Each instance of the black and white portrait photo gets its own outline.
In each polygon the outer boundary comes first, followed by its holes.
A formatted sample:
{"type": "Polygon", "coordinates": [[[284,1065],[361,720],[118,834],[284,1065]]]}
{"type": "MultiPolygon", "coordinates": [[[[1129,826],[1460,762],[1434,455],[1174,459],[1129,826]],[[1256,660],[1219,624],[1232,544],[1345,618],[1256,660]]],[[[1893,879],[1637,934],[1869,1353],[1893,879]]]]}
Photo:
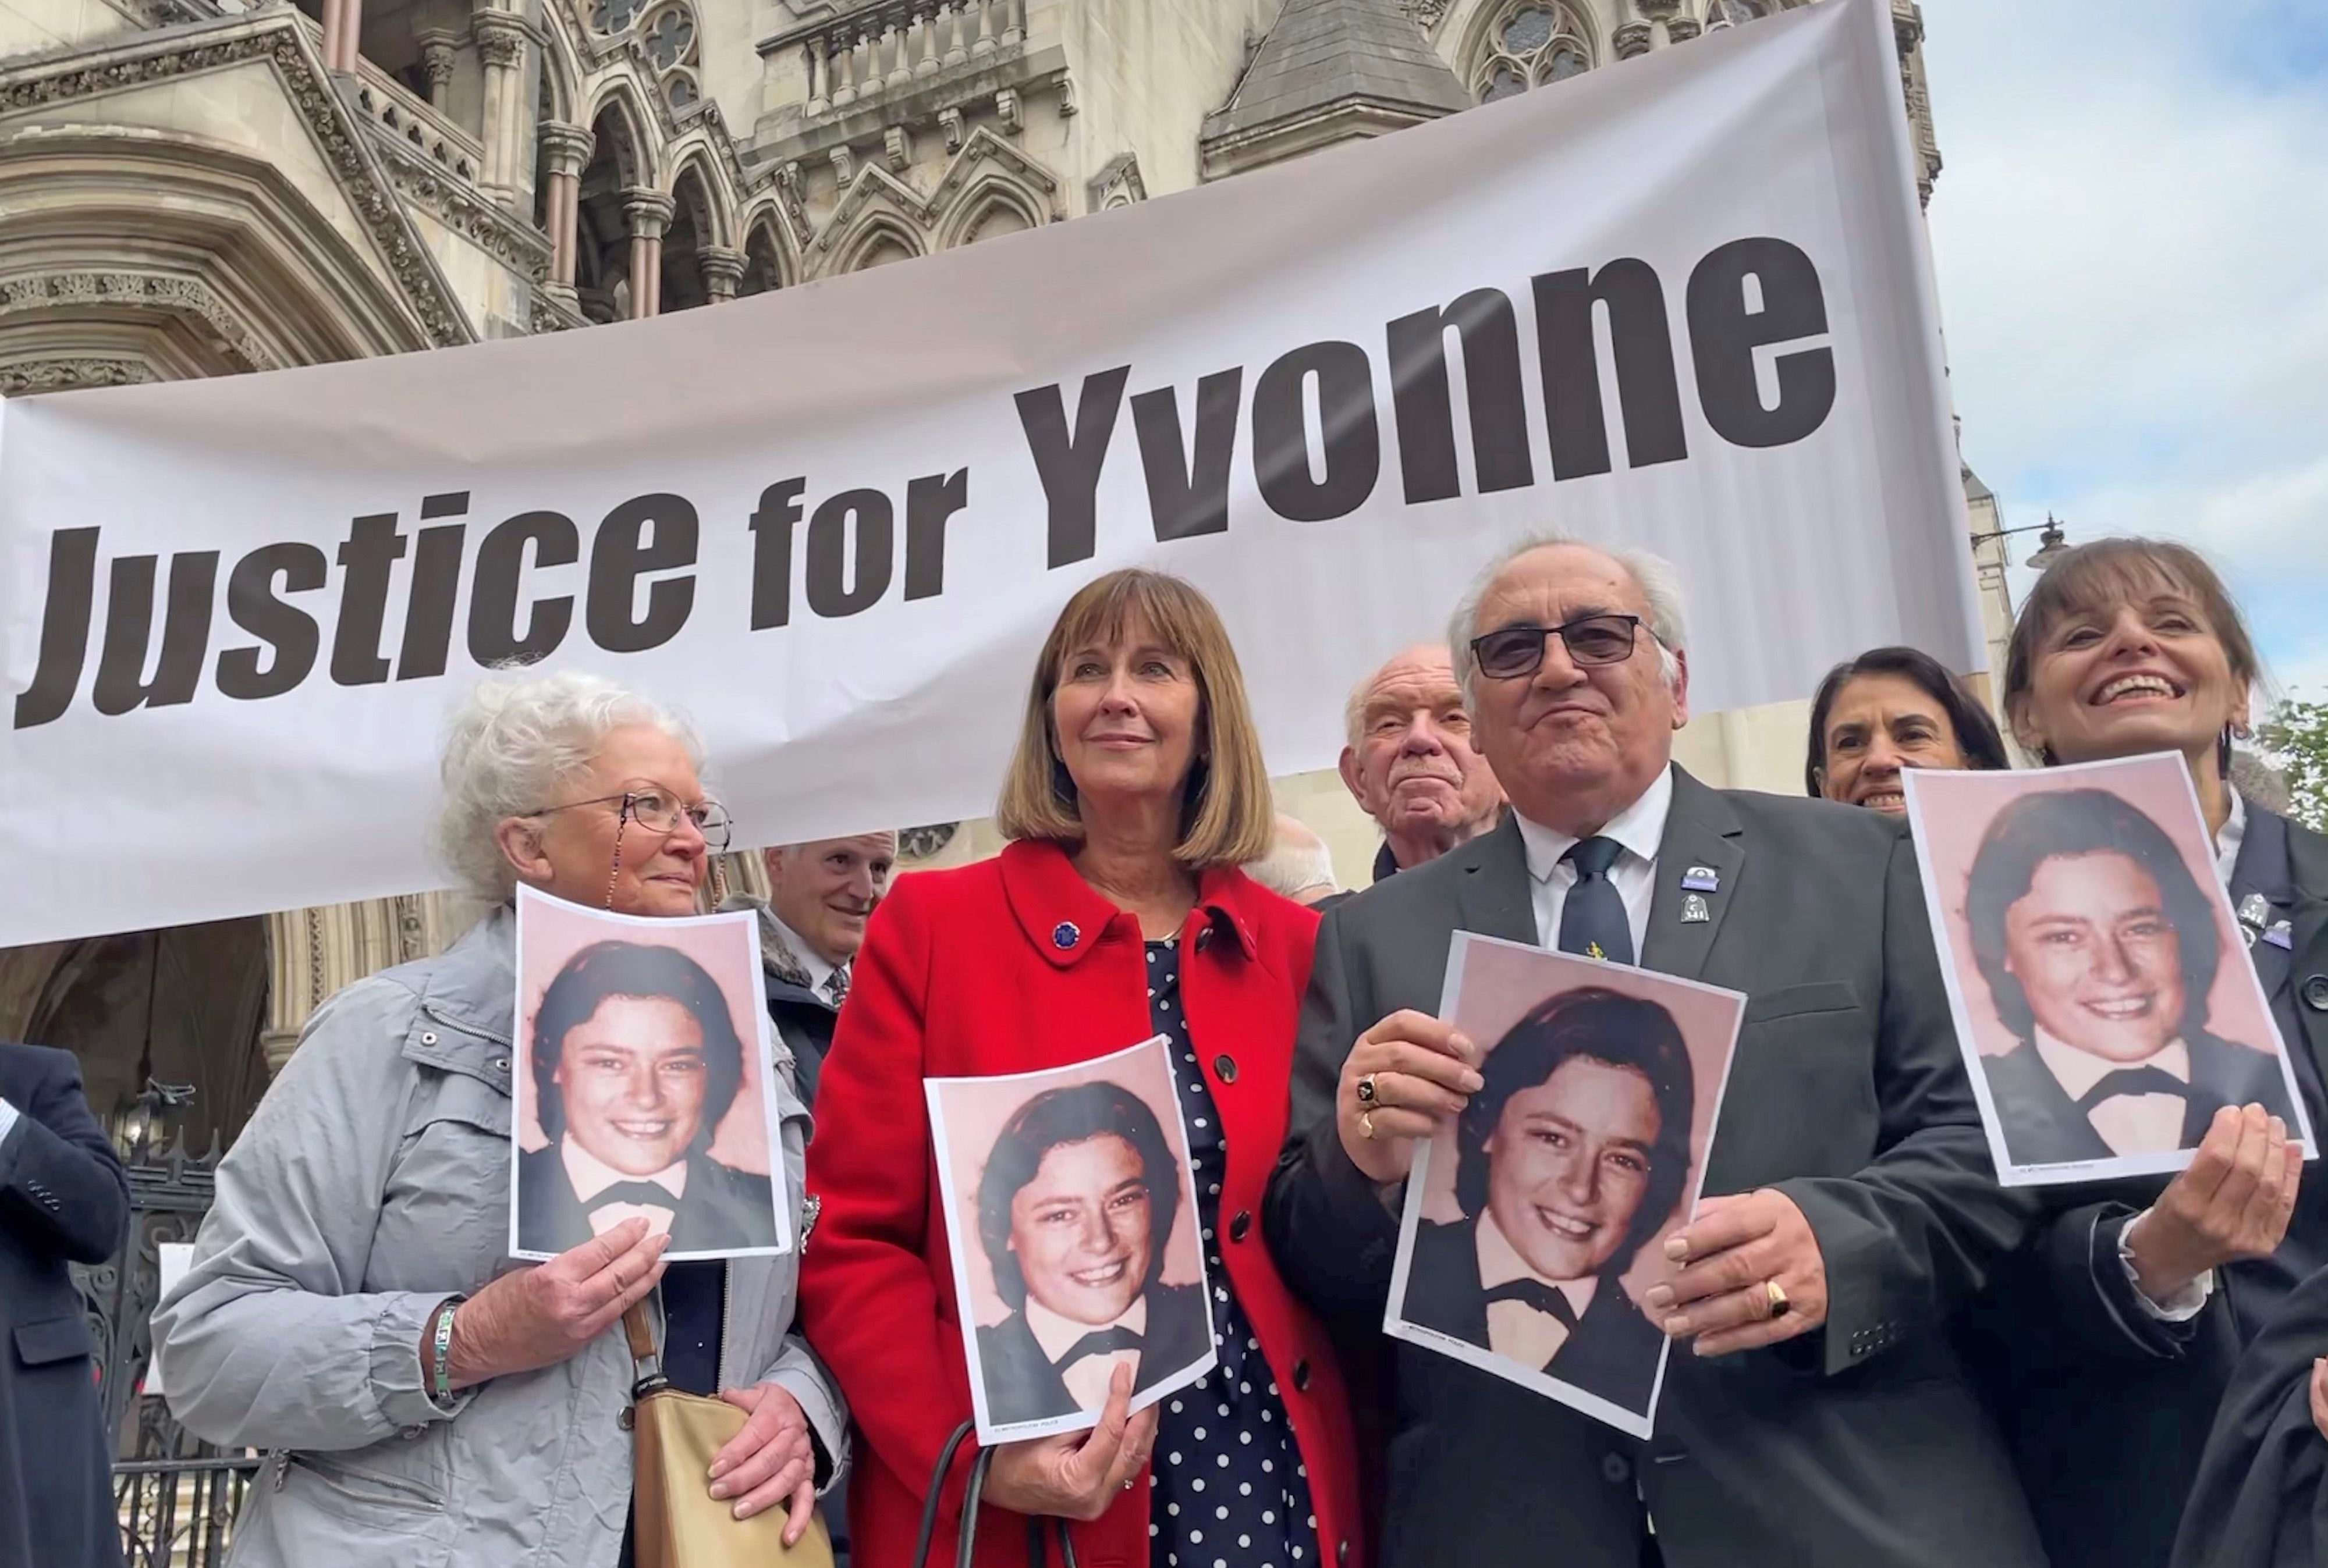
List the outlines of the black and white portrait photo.
{"type": "Polygon", "coordinates": [[[1215,1358],[1185,1136],[1160,1043],[1155,1042],[1060,1073],[928,1082],[930,1104],[940,1146],[981,1442],[990,1431],[1012,1440],[1093,1425],[1119,1366],[1131,1367],[1134,1411],[1204,1374],[1215,1358]]]}
{"type": "Polygon", "coordinates": [[[2218,1111],[2253,1104],[2283,1119],[2294,1135],[2305,1122],[2276,1030],[2236,936],[2238,925],[2209,863],[2205,832],[2178,758],[2150,757],[2035,774],[1952,774],[1910,779],[1908,794],[1952,997],[2004,1181],[2028,1184],[2174,1170],[2188,1162],[2218,1111]]]}
{"type": "MultiPolygon", "coordinates": [[[[782,1250],[786,1245],[771,1175],[721,1159],[712,1145],[748,1087],[765,1079],[767,1050],[763,1031],[739,1028],[739,1014],[765,1025],[748,915],[601,924],[615,918],[541,900],[526,901],[520,938],[520,991],[532,968],[547,973],[535,1003],[520,1010],[521,1091],[543,1143],[516,1154],[513,1209],[517,1255],[553,1256],[632,1217],[672,1237],[668,1257],[719,1256],[782,1250]],[[715,977],[712,963],[737,973],[715,977]]],[[[765,1136],[735,1139],[743,1149],[769,1147],[765,1136]]]]}
{"type": "Polygon", "coordinates": [[[1487,1041],[1480,1085],[1445,1134],[1422,1151],[1409,1192],[1401,1261],[1394,1279],[1391,1332],[1446,1351],[1646,1435],[1668,1341],[1636,1302],[1666,1265],[1652,1242],[1687,1214],[1740,1012],[1732,994],[1625,968],[1459,934],[1450,982],[1458,1026],[1518,1018],[1474,1036],[1487,1041]]]}

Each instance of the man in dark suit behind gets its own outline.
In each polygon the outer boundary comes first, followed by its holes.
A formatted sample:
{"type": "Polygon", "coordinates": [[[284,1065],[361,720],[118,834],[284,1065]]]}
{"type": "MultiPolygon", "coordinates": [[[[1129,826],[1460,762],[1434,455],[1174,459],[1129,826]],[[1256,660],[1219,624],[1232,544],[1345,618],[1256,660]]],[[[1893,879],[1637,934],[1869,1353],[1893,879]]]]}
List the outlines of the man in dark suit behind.
{"type": "Polygon", "coordinates": [[[0,1324],[7,1341],[0,1352],[0,1568],[98,1568],[120,1563],[119,1532],[113,1517],[110,1453],[93,1366],[95,1345],[66,1265],[104,1263],[117,1253],[128,1220],[127,1188],[118,1158],[85,1101],[77,1060],[70,1052],[0,1041],[0,1324]]]}
{"type": "Polygon", "coordinates": [[[2035,1568],[2043,1562],[2012,1466],[1963,1377],[1946,1327],[1995,1257],[2021,1239],[2034,1205],[1995,1184],[1932,947],[1910,845],[1882,815],[1812,801],[1708,789],[1670,764],[1671,734],[1687,716],[1681,596],[1663,562],[1566,543],[1524,548],[1494,567],[1458,612],[1451,635],[1481,746],[1515,809],[1497,830],[1363,893],[1326,916],[1301,1027],[1289,1134],[1263,1218],[1287,1280],[1333,1315],[1382,1312],[1412,1148],[1481,1087],[1477,1047],[1435,1019],[1450,932],[1460,929],[1629,962],[1745,992],[1750,999],[1708,1163],[1699,1218],[1671,1244],[1686,1265],[1644,1305],[1695,1353],[1673,1357],[1653,1439],[1642,1444],[1514,1386],[1413,1347],[1398,1351],[1382,1561],[1390,1568],[1534,1562],[1556,1540],[1565,1568],[2035,1568]]]}

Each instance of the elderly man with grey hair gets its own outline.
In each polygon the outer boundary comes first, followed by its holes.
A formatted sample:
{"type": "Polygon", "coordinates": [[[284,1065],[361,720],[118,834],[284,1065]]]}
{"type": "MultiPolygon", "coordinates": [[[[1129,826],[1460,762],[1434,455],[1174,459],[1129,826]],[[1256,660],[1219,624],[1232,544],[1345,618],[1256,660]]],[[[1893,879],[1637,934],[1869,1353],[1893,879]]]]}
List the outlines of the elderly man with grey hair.
{"type": "Polygon", "coordinates": [[[1347,742],[1339,760],[1339,775],[1362,810],[1376,822],[1385,837],[1374,866],[1374,882],[1426,862],[1494,828],[1506,799],[1491,769],[1474,745],[1471,720],[1446,646],[1424,643],[1400,652],[1352,689],[1345,707],[1347,742]]]}
{"type": "MultiPolygon", "coordinates": [[[[1954,1033],[1910,845],[1896,821],[1820,801],[1709,789],[1671,762],[1672,736],[1687,717],[1688,639],[1676,574],[1656,556],[1555,538],[1531,541],[1491,564],[1457,610],[1450,636],[1475,734],[1514,808],[1497,829],[1338,904],[1322,919],[1297,1051],[1290,1134],[1263,1209],[1264,1232],[1289,1283],[1343,1323],[1383,1321],[1412,1154],[1481,1088],[1481,1045],[1435,1017],[1450,932],[1464,929],[1655,970],[1745,993],[1750,998],[1692,1222],[1664,1244],[1679,1271],[1637,1302],[1679,1349],[1668,1360],[1652,1440],[1637,1443],[1566,1407],[1412,1344],[1394,1347],[1382,1564],[1532,1562],[1555,1539],[1565,1568],[1796,1568],[1830,1563],[1862,1568],[2040,1568],[2045,1560],[2008,1458],[1966,1380],[1949,1321],[2031,1226],[2036,1205],[1997,1186],[1954,1033]]],[[[1510,1278],[1510,1260],[1591,1238],[1591,1204],[1555,1181],[1515,1209],[1517,1237],[1481,1226],[1479,1277],[1510,1278]]],[[[1492,1136],[1516,1140],[1574,1135],[1516,1099],[1492,1136]]],[[[1575,1325],[1545,1311],[1533,1338],[1555,1352],[1575,1325]]]]}
{"type": "MultiPolygon", "coordinates": [[[[700,783],[701,750],[686,723],[649,699],[591,675],[567,673],[484,678],[455,715],[444,756],[439,854],[488,913],[446,952],[358,982],[325,1002],[219,1171],[191,1268],[154,1319],[173,1411],[191,1431],[224,1447],[268,1450],[267,1467],[235,1525],[238,1568],[408,1568],[416,1562],[469,1568],[535,1561],[609,1568],[625,1554],[634,1456],[624,1413],[634,1371],[617,1321],[634,1303],[656,1302],[665,1375],[682,1390],[724,1397],[748,1415],[703,1481],[745,1513],[783,1507],[793,1539],[843,1464],[846,1417],[837,1389],[793,1329],[795,1255],[663,1265],[664,1235],[629,1217],[538,1267],[509,1259],[515,886],[521,882],[574,902],[649,918],[694,914],[709,855],[728,842],[727,816],[700,783]]],[[[774,1083],[787,1195],[801,1193],[808,1114],[780,1072],[774,1083]]],[[[610,1172],[568,1165],[577,1183],[610,1172]]]]}

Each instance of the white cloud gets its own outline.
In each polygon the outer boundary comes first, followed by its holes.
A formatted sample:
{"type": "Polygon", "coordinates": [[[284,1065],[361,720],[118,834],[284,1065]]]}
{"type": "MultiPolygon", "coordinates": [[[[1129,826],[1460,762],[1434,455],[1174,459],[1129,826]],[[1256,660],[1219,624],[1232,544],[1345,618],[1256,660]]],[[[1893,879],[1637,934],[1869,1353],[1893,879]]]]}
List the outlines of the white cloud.
{"type": "MultiPolygon", "coordinates": [[[[2076,537],[2138,530],[2184,537],[2211,550],[2243,591],[2313,578],[2328,602],[2328,90],[2287,66],[2286,7],[2246,0],[2194,7],[2183,0],[2120,0],[2103,9],[2015,0],[1926,0],[1928,67],[1945,168],[1930,210],[1943,310],[1967,459],[2001,495],[2015,527],[2059,511],[2076,537]]],[[[2284,668],[2306,656],[2286,645],[2270,652],[2284,668]]]]}

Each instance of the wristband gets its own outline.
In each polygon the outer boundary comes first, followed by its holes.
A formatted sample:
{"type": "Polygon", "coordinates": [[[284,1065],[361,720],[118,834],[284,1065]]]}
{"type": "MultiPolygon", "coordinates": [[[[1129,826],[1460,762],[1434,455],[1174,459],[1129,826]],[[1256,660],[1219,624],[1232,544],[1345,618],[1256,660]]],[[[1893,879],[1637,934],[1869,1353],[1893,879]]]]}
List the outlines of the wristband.
{"type": "Polygon", "coordinates": [[[439,1304],[433,1316],[429,1335],[429,1398],[441,1409],[450,1409],[454,1397],[449,1362],[455,1313],[457,1307],[466,1297],[454,1296],[439,1304]]]}

